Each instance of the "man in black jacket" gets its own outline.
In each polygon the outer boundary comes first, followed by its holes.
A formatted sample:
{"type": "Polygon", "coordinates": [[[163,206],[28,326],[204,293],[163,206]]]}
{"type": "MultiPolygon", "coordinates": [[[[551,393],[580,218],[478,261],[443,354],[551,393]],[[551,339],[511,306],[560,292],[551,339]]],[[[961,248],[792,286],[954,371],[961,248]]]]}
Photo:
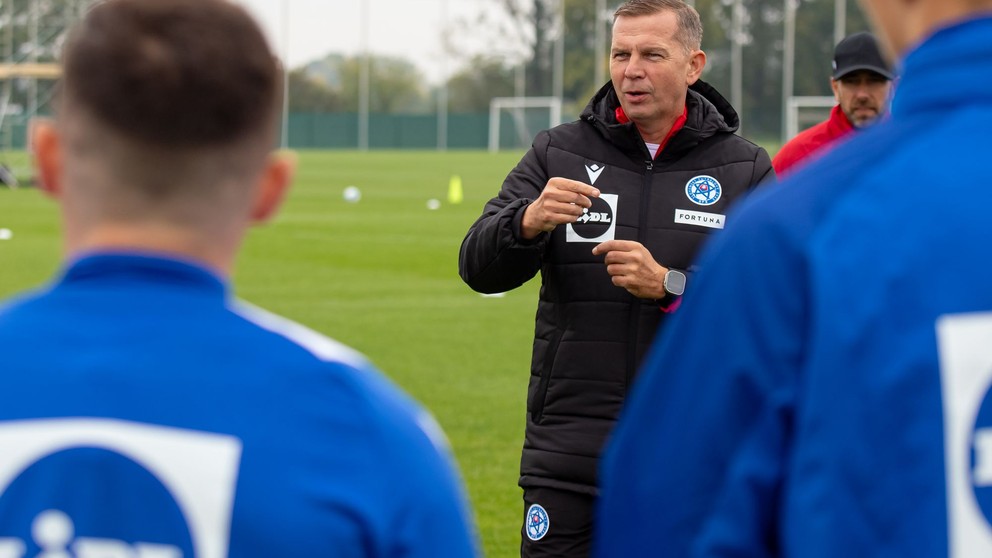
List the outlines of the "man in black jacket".
{"type": "Polygon", "coordinates": [[[468,233],[460,250],[459,267],[462,278],[475,290],[489,294],[514,289],[542,271],[528,398],[528,416],[519,483],[524,490],[525,512],[521,556],[585,556],[589,552],[598,455],[619,413],[635,371],[665,315],[677,308],[695,254],[709,233],[724,226],[728,206],[774,173],[766,151],[734,134],[740,122],[735,111],[717,91],[699,79],[707,58],[700,48],[702,29],[698,14],[681,0],[628,0],[615,13],[610,65],[611,81],[596,94],[578,120],[541,133],[468,233]]]}

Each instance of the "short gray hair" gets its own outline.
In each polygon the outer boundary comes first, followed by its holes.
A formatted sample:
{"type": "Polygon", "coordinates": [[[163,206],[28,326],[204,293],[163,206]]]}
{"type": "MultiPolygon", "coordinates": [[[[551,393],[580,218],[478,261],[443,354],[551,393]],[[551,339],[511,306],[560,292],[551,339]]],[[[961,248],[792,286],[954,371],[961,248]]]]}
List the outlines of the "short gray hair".
{"type": "Polygon", "coordinates": [[[687,53],[700,49],[703,35],[702,24],[698,12],[691,6],[682,0],[627,0],[614,12],[614,22],[620,16],[632,17],[652,15],[665,11],[671,11],[676,13],[678,28],[674,37],[683,47],[687,53]]]}

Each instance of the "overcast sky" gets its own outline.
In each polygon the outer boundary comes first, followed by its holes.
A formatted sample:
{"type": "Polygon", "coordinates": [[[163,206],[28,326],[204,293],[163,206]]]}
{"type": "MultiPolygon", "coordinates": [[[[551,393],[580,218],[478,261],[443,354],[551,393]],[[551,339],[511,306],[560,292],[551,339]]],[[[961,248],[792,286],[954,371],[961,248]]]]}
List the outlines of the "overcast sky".
{"type": "Polygon", "coordinates": [[[275,49],[293,68],[330,53],[353,55],[362,52],[363,3],[367,11],[369,47],[373,53],[405,57],[415,63],[430,81],[437,81],[444,73],[443,68],[447,65],[449,75],[456,69],[452,60],[445,61],[441,38],[442,20],[446,19],[450,28],[455,22],[472,20],[480,12],[493,4],[492,0],[359,0],[350,2],[334,0],[237,0],[248,8],[263,25],[275,49]]]}

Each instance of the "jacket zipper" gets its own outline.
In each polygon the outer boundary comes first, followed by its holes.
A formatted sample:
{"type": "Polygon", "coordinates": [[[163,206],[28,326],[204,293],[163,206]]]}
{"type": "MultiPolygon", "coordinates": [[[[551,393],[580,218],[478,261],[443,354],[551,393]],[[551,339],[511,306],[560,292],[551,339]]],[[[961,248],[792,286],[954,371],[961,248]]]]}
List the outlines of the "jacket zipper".
{"type": "MultiPolygon", "coordinates": [[[[638,365],[636,361],[639,329],[638,325],[640,310],[640,299],[635,297],[631,307],[628,325],[628,349],[625,379],[625,394],[629,390],[638,365]]],[[[645,165],[644,181],[641,195],[637,239],[643,245],[645,230],[648,220],[654,164],[653,160],[646,160],[645,165]]]]}

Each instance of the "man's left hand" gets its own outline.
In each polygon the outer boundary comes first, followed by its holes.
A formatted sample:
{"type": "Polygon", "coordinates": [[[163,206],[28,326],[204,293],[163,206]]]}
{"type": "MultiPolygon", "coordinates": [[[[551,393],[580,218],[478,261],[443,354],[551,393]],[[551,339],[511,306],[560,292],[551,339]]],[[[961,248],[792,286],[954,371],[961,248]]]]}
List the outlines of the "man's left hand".
{"type": "Polygon", "coordinates": [[[597,245],[592,251],[595,256],[604,254],[608,272],[614,285],[625,289],[638,298],[653,299],[663,299],[666,294],[663,287],[665,275],[668,269],[656,262],[649,252],[642,244],[635,241],[621,240],[610,240],[597,245]]]}

